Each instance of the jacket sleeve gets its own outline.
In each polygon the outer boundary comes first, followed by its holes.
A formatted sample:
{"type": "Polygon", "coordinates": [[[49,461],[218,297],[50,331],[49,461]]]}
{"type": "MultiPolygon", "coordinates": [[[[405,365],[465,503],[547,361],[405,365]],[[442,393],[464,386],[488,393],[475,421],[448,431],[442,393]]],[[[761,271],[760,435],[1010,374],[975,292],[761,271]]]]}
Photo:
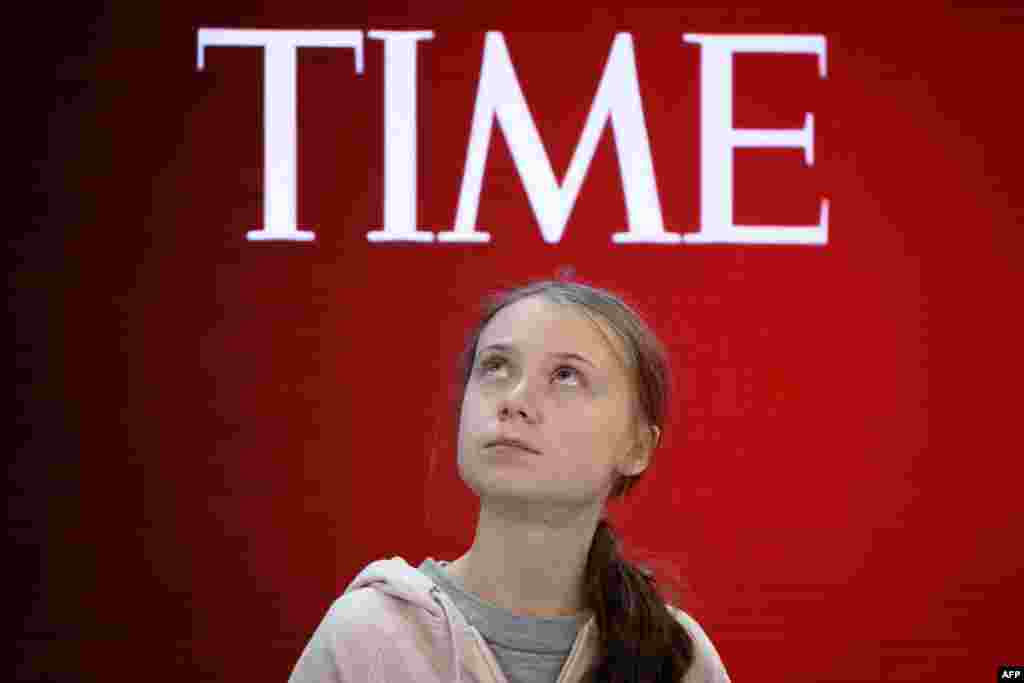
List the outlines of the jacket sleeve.
{"type": "Polygon", "coordinates": [[[694,647],[694,662],[681,683],[731,683],[729,676],[716,649],[703,629],[698,622],[685,612],[677,608],[670,606],[670,610],[684,627],[692,639],[694,647]]]}
{"type": "Polygon", "coordinates": [[[298,660],[287,683],[348,683],[342,675],[338,660],[338,652],[336,646],[336,639],[332,637],[332,613],[330,609],[314,632],[298,660]]]}
{"type": "Polygon", "coordinates": [[[341,596],[331,606],[314,632],[298,660],[289,679],[289,683],[367,683],[386,682],[395,678],[389,673],[393,667],[388,658],[390,652],[389,645],[394,639],[393,631],[389,628],[387,619],[380,614],[379,603],[380,597],[375,590],[356,590],[341,596]]]}

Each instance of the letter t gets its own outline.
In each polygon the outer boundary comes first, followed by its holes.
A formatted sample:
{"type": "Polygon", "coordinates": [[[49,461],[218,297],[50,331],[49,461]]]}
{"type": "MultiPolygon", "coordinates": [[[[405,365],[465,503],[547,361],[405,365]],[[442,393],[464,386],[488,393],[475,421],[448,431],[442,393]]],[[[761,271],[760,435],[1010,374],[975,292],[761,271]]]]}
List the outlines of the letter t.
{"type": "Polygon", "coordinates": [[[246,236],[249,241],[312,241],[315,236],[312,230],[300,230],[297,225],[297,47],[349,47],[355,50],[357,74],[363,74],[363,40],[361,31],[212,29],[199,28],[197,66],[200,71],[204,69],[204,49],[208,46],[258,46],[264,48],[264,228],[248,231],[246,236]]]}

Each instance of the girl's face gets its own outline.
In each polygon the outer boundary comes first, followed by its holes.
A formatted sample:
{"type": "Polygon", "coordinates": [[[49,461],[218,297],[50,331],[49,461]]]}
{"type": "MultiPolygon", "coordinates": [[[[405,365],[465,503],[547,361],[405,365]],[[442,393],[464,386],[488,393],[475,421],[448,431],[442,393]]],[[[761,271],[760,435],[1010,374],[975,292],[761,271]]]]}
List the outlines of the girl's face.
{"type": "Polygon", "coordinates": [[[460,418],[458,457],[460,476],[482,499],[547,501],[572,506],[604,503],[618,473],[635,474],[638,470],[627,460],[634,442],[632,403],[633,388],[624,365],[625,351],[621,340],[602,318],[593,321],[575,307],[553,303],[540,296],[528,297],[501,310],[488,324],[479,338],[471,376],[465,390],[460,418]],[[534,452],[488,445],[498,437],[525,441],[534,452]]]}

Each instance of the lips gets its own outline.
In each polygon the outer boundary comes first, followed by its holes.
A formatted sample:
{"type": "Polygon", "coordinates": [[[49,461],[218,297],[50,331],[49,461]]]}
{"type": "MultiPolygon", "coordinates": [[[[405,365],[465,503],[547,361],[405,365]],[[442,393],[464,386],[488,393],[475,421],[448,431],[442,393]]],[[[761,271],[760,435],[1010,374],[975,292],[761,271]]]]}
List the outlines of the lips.
{"type": "Polygon", "coordinates": [[[493,440],[487,443],[488,447],[499,445],[503,445],[514,446],[528,451],[534,453],[539,453],[539,451],[524,441],[513,438],[503,438],[505,437],[493,440]]]}

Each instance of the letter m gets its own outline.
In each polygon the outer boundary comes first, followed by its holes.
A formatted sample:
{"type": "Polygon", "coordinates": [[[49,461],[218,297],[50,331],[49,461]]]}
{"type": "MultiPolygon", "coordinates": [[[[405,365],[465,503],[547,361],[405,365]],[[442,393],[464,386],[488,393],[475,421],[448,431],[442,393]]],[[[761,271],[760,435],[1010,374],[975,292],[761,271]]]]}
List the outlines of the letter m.
{"type": "Polygon", "coordinates": [[[607,63],[564,180],[559,184],[515,73],[506,44],[500,32],[487,32],[465,168],[460,192],[454,229],[437,234],[439,242],[489,242],[489,233],[476,231],[476,222],[486,158],[495,118],[501,128],[546,243],[559,243],[605,125],[610,120],[618,157],[627,210],[628,230],[612,236],[613,243],[681,243],[682,236],[664,229],[638,83],[632,39],[628,32],[615,35],[607,63]]]}

